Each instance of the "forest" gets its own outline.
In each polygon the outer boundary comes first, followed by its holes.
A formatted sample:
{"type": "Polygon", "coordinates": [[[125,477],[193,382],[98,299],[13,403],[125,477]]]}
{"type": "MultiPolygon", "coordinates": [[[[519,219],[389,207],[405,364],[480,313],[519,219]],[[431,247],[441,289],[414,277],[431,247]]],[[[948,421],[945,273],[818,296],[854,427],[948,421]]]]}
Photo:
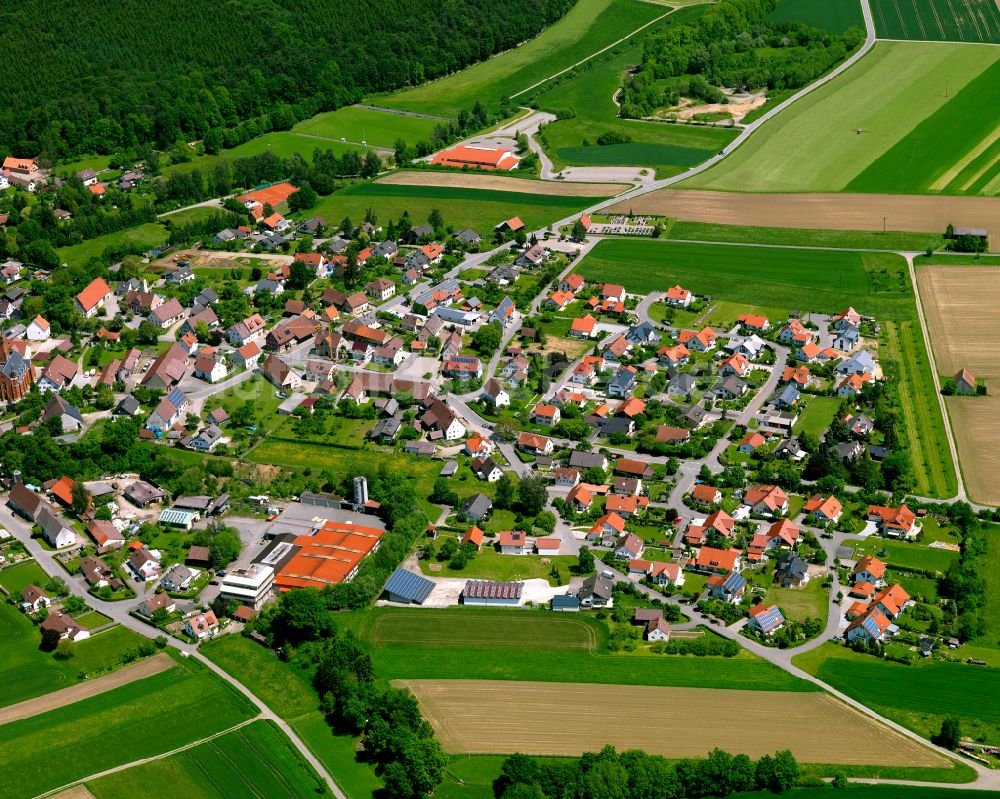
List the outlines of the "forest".
{"type": "Polygon", "coordinates": [[[6,8],[0,35],[0,81],[5,99],[0,114],[0,152],[57,159],[85,153],[108,154],[149,144],[166,150],[178,140],[225,139],[225,132],[266,115],[273,130],[286,130],[299,120],[358,101],[365,93],[391,90],[443,76],[530,39],[569,10],[574,0],[511,0],[501,5],[484,0],[413,0],[404,4],[382,0],[183,0],[118,0],[111,2],[23,0],[6,8]]]}
{"type": "Polygon", "coordinates": [[[715,103],[724,100],[717,87],[751,90],[779,90],[799,88],[814,80],[841,61],[863,41],[864,32],[854,27],[841,36],[796,22],[772,22],[766,18],[778,5],[778,0],[722,0],[691,24],[674,26],[646,38],[640,69],[623,85],[621,115],[627,118],[642,118],[650,115],[658,108],[676,103],[680,94],[715,103]]]}

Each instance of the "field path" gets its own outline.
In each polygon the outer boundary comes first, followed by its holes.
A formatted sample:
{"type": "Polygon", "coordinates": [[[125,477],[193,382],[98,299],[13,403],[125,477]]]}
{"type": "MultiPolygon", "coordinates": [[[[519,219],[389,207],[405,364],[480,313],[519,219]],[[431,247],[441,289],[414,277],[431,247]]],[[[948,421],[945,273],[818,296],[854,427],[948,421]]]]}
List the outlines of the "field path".
{"type": "Polygon", "coordinates": [[[0,725],[32,717],[103,693],[141,679],[155,675],[169,669],[174,665],[174,661],[164,652],[142,661],[118,670],[107,675],[96,678],[0,709],[0,725]]]}
{"type": "Polygon", "coordinates": [[[138,766],[164,759],[188,750],[240,729],[262,719],[258,716],[247,720],[206,737],[189,743],[175,749],[152,756],[136,760],[96,773],[87,776],[39,795],[33,799],[46,799],[71,790],[88,781],[94,780],[138,766]]]}
{"type": "Polygon", "coordinates": [[[931,344],[925,313],[913,261],[913,254],[904,254],[907,262],[914,293],[920,326],[924,344],[930,364],[930,369],[941,412],[954,470],[957,477],[957,492],[954,500],[968,501],[967,493],[951,423],[941,390],[938,369],[933,348],[931,344]]]}

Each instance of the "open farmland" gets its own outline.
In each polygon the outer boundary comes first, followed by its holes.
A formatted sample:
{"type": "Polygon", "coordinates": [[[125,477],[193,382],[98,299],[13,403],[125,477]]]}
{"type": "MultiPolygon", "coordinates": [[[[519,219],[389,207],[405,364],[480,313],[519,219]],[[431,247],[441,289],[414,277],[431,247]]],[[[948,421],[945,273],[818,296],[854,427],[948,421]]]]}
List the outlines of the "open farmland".
{"type": "Polygon", "coordinates": [[[857,306],[865,297],[878,304],[880,318],[913,318],[914,310],[904,258],[895,255],[689,243],[647,239],[614,239],[599,242],[575,270],[589,280],[622,284],[628,292],[643,293],[679,282],[699,295],[711,295],[714,299],[748,303],[766,302],[767,306],[804,311],[836,312],[853,303],[857,306]]]}
{"type": "Polygon", "coordinates": [[[558,195],[566,197],[607,197],[622,191],[624,187],[619,184],[597,183],[572,183],[534,180],[491,173],[430,171],[394,171],[379,180],[379,184],[426,186],[518,192],[527,192],[533,195],[558,195]]]}
{"type": "Polygon", "coordinates": [[[923,192],[927,190],[960,193],[1000,194],[1000,186],[993,181],[1000,181],[1000,59],[958,91],[942,106],[919,124],[846,186],[847,191],[923,192]]]}
{"type": "Polygon", "coordinates": [[[990,395],[985,397],[946,397],[946,406],[951,419],[966,487],[973,501],[1000,503],[1000,450],[997,446],[997,420],[1000,416],[1000,363],[996,356],[1000,335],[995,319],[996,306],[1000,298],[1000,266],[937,265],[933,260],[917,267],[916,276],[939,373],[949,376],[966,367],[975,375],[986,380],[990,395]]]}
{"type": "MultiPolygon", "coordinates": [[[[871,194],[760,194],[664,189],[612,206],[609,212],[662,215],[688,221],[726,225],[803,229],[873,231],[882,231],[883,223],[888,231],[944,233],[948,223],[987,228],[1000,243],[1000,198],[871,194]]],[[[876,249],[895,248],[898,244],[888,242],[880,247],[876,240],[865,244],[876,249]]],[[[798,244],[802,242],[792,239],[772,243],[798,244]]],[[[751,240],[766,244],[758,237],[751,240]]],[[[829,246],[842,246],[832,242],[829,246]]]]}
{"type": "Polygon", "coordinates": [[[800,22],[835,33],[846,32],[851,26],[865,27],[860,5],[856,0],[782,0],[777,9],[769,15],[769,20],[800,22]]]}
{"type": "MultiPolygon", "coordinates": [[[[590,166],[639,166],[655,168],[659,177],[675,174],[714,155],[734,138],[734,132],[726,129],[679,125],[649,121],[619,119],[613,98],[621,85],[628,67],[640,62],[642,57],[641,43],[637,42],[617,53],[543,87],[525,100],[541,110],[557,113],[562,109],[572,109],[573,117],[547,124],[540,138],[555,167],[559,169],[567,165],[590,166]],[[629,142],[604,146],[596,144],[597,137],[611,130],[629,138],[629,142]]],[[[685,22],[702,13],[702,9],[694,7],[677,12],[656,26],[666,27],[675,22],[685,22]]]]}
{"type": "MultiPolygon", "coordinates": [[[[735,152],[713,168],[682,183],[684,187],[737,191],[841,191],[890,149],[1000,59],[1000,48],[985,46],[882,42],[850,69],[797,102],[767,123],[735,152]]],[[[980,139],[962,136],[956,148],[937,152],[934,156],[943,167],[959,161],[980,139]]],[[[878,190],[874,182],[865,190],[878,190]]]]}
{"type": "Polygon", "coordinates": [[[376,98],[371,102],[388,107],[456,118],[461,110],[469,111],[477,100],[496,107],[503,96],[512,97],[603,49],[669,11],[667,7],[631,0],[581,0],[562,18],[535,38],[518,47],[444,78],[393,94],[376,98]]]}
{"type": "Polygon", "coordinates": [[[515,215],[520,217],[530,229],[540,227],[573,214],[593,204],[593,199],[531,193],[531,183],[521,192],[470,189],[422,185],[416,186],[377,182],[357,184],[323,198],[308,214],[338,221],[349,215],[354,220],[363,220],[367,208],[373,207],[381,221],[398,218],[406,210],[416,222],[422,222],[433,207],[440,210],[447,224],[457,228],[471,227],[484,236],[490,235],[495,225],[515,215]]]}
{"type": "Polygon", "coordinates": [[[416,694],[423,712],[449,752],[502,753],[514,751],[543,755],[579,755],[610,743],[621,749],[637,748],[674,758],[701,756],[714,747],[755,757],[788,747],[799,761],[873,765],[945,766],[947,762],[937,754],[862,715],[824,693],[772,693],[765,696],[753,691],[717,691],[705,689],[522,682],[513,686],[478,680],[422,680],[401,682],[416,694]],[[719,724],[719,717],[739,717],[739,725],[719,724]],[[671,708],[668,713],[649,713],[654,707],[671,708]]]}
{"type": "Polygon", "coordinates": [[[1000,675],[999,669],[936,661],[923,661],[907,666],[855,653],[845,647],[829,643],[793,659],[796,665],[885,716],[927,737],[936,734],[945,718],[952,716],[960,718],[964,734],[995,745],[1000,744],[1000,696],[996,689],[1000,675]]]}
{"type": "MultiPolygon", "coordinates": [[[[368,146],[392,149],[396,140],[401,138],[411,144],[421,140],[428,140],[438,120],[377,110],[355,106],[348,106],[334,111],[322,113],[298,123],[291,129],[292,133],[304,137],[322,140],[345,141],[359,143],[366,142],[368,146]]],[[[321,141],[316,141],[314,145],[324,149],[326,145],[321,141]]]]}
{"type": "Polygon", "coordinates": [[[558,682],[578,681],[583,674],[593,683],[649,685],[698,686],[754,690],[809,692],[817,689],[810,683],[795,678],[767,662],[745,652],[733,658],[654,655],[645,651],[614,653],[607,652],[607,628],[595,619],[573,618],[585,626],[570,625],[553,614],[541,614],[519,609],[455,608],[437,610],[392,608],[376,608],[337,617],[346,626],[353,626],[363,641],[369,645],[377,674],[388,679],[463,679],[472,674],[483,679],[504,681],[528,679],[558,682]]]}
{"type": "Polygon", "coordinates": [[[5,754],[0,766],[0,784],[5,786],[5,799],[33,796],[102,770],[140,758],[158,754],[218,732],[252,717],[253,711],[248,701],[200,665],[187,660],[162,673],[33,717],[0,726],[0,743],[5,754]],[[150,717],[151,707],[162,716],[163,722],[157,723],[150,717]]]}
{"type": "Polygon", "coordinates": [[[870,0],[878,37],[888,39],[988,43],[1000,43],[1000,8],[994,0],[964,0],[960,3],[949,0],[870,0]]]}
{"type": "Polygon", "coordinates": [[[167,758],[138,766],[88,782],[87,787],[97,799],[157,799],[164,795],[164,786],[169,786],[170,794],[187,799],[242,799],[249,796],[294,799],[308,795],[329,796],[329,791],[286,738],[273,723],[259,721],[167,758]]]}

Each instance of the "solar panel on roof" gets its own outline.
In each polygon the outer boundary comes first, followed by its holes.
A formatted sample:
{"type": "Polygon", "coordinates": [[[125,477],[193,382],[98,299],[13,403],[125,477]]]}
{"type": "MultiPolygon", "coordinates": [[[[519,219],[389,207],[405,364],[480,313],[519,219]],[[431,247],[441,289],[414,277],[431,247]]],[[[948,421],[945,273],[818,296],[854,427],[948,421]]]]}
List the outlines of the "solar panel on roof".
{"type": "Polygon", "coordinates": [[[433,581],[402,568],[398,568],[390,577],[385,585],[385,590],[389,593],[407,598],[418,603],[424,602],[433,590],[434,586],[433,581]]]}

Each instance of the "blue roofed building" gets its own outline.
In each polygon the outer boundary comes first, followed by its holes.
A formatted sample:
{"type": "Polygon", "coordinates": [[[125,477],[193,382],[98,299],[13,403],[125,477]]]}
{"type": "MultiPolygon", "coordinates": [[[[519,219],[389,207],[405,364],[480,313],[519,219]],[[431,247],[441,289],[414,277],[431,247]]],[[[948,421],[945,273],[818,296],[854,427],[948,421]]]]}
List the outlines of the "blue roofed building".
{"type": "Polygon", "coordinates": [[[499,322],[502,326],[507,327],[513,322],[516,308],[514,302],[509,296],[505,296],[501,302],[488,318],[488,322],[499,322]]]}
{"type": "Polygon", "coordinates": [[[779,608],[775,605],[767,606],[760,604],[753,607],[748,611],[749,617],[747,627],[766,636],[771,635],[783,625],[785,620],[779,608]]]}
{"type": "Polygon", "coordinates": [[[422,604],[428,597],[434,589],[434,582],[420,575],[402,568],[397,568],[386,582],[384,590],[388,601],[404,604],[422,604]]]}
{"type": "Polygon", "coordinates": [[[706,584],[712,598],[718,599],[731,604],[739,604],[745,595],[747,584],[746,579],[737,572],[733,572],[726,574],[717,574],[710,577],[706,584]]]}

